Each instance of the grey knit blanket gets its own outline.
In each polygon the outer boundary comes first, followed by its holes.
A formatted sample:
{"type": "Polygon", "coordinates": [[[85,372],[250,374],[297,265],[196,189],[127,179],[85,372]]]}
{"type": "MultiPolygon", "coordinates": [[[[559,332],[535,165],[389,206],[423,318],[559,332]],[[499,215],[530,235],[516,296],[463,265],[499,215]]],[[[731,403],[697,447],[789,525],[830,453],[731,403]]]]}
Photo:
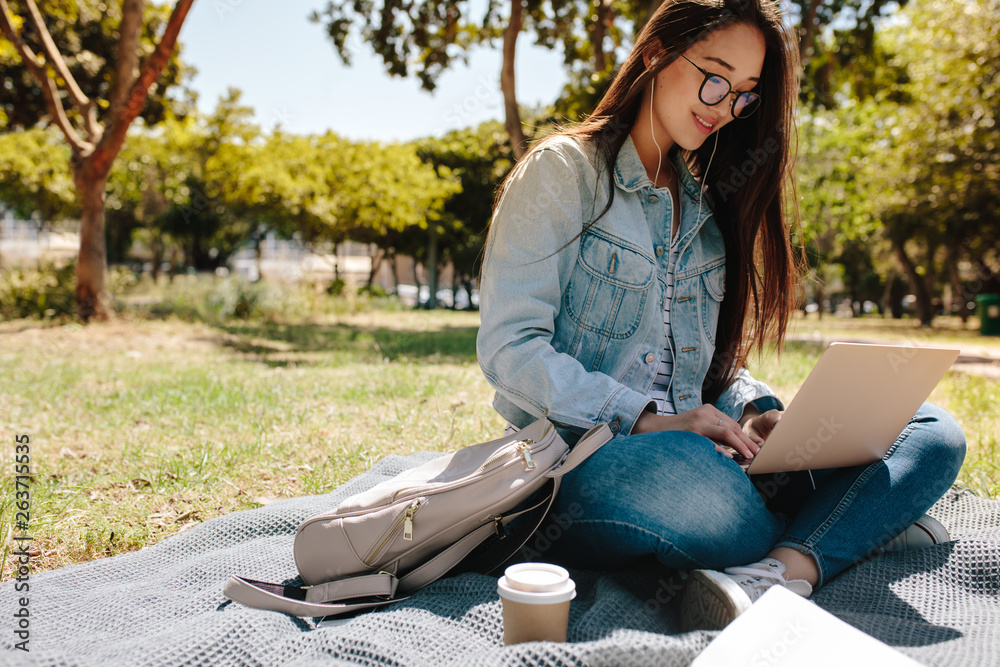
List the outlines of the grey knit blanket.
{"type": "MultiPolygon", "coordinates": [[[[535,643],[503,647],[500,603],[494,577],[467,573],[441,580],[404,601],[332,626],[318,627],[316,621],[247,608],[227,600],[221,591],[231,573],[272,581],[287,581],[297,575],[292,556],[292,538],[301,520],[335,506],[340,500],[438,455],[421,453],[406,457],[387,457],[367,472],[327,495],[291,499],[213,519],[141,551],[34,575],[30,579],[30,652],[16,651],[12,614],[21,595],[10,581],[0,587],[1,664],[62,665],[314,665],[644,665],[688,665],[717,632],[680,633],[672,599],[679,577],[653,567],[608,573],[573,571],[579,594],[572,604],[568,643],[535,643]]],[[[930,512],[949,528],[955,541],[922,550],[890,554],[862,562],[827,584],[811,598],[820,606],[920,662],[931,665],[1000,665],[1000,502],[984,500],[965,490],[952,490],[930,512]]]]}

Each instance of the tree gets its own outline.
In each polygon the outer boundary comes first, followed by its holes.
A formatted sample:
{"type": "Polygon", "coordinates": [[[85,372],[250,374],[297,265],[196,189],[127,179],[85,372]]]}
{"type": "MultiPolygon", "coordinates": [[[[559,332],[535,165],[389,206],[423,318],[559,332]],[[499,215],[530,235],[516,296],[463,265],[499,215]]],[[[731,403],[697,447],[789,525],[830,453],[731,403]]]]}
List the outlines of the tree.
{"type": "Polygon", "coordinates": [[[414,145],[361,142],[337,151],[342,162],[334,162],[330,190],[340,197],[339,225],[345,235],[354,240],[375,245],[379,254],[373,258],[373,265],[383,257],[391,257],[400,250],[400,244],[410,244],[415,238],[424,240],[409,246],[406,253],[425,263],[430,279],[430,307],[434,306],[438,266],[442,259],[437,251],[442,235],[443,211],[449,199],[462,191],[461,180],[445,166],[436,167],[422,162],[414,145]]]}
{"type": "Polygon", "coordinates": [[[500,85],[504,101],[506,129],[514,156],[518,160],[528,145],[516,97],[514,64],[518,37],[523,32],[533,32],[539,45],[551,49],[562,47],[565,66],[572,76],[589,79],[593,75],[603,80],[616,68],[624,44],[637,31],[659,4],[657,0],[633,0],[617,3],[606,0],[551,0],[545,3],[534,0],[511,0],[507,3],[491,0],[480,24],[469,16],[473,3],[469,0],[454,2],[432,0],[404,3],[388,0],[377,3],[352,0],[331,0],[324,10],[312,13],[312,20],[323,23],[342,61],[349,66],[355,44],[352,40],[353,31],[381,57],[390,75],[406,77],[414,68],[424,90],[433,91],[438,77],[457,59],[466,61],[471,47],[502,41],[503,62],[500,75],[500,85]],[[506,16],[500,15],[501,5],[510,8],[506,16]]]}
{"type": "Polygon", "coordinates": [[[211,121],[228,102],[222,99],[213,117],[206,118],[194,112],[179,119],[170,114],[153,130],[139,126],[139,132],[132,132],[109,177],[106,205],[106,225],[109,259],[121,261],[134,240],[141,240],[151,251],[154,280],[165,254],[182,253],[185,266],[203,270],[213,269],[222,264],[247,234],[247,225],[242,225],[229,208],[221,205],[218,196],[209,198],[205,164],[213,147],[218,147],[217,125],[211,121]]]}
{"type": "Polygon", "coordinates": [[[891,66],[906,68],[907,76],[897,87],[893,101],[883,105],[886,133],[880,145],[884,167],[880,172],[885,193],[881,201],[883,225],[916,298],[921,323],[929,324],[934,314],[933,301],[938,276],[945,276],[963,305],[971,300],[960,279],[959,264],[981,265],[983,275],[994,273],[1000,261],[997,245],[1000,234],[1000,113],[997,103],[1000,96],[1000,0],[923,0],[911,2],[906,11],[907,23],[885,31],[880,40],[883,50],[892,55],[891,66]]]}
{"type": "MultiPolygon", "coordinates": [[[[178,0],[162,29],[147,35],[152,50],[145,49],[143,40],[145,0],[122,0],[115,60],[103,64],[102,69],[111,82],[109,87],[85,92],[53,38],[34,0],[22,0],[27,19],[13,12],[7,0],[0,0],[0,29],[15,49],[20,61],[40,87],[47,119],[61,130],[72,152],[71,164],[78,201],[81,209],[80,250],[76,265],[77,285],[75,295],[78,313],[83,320],[106,319],[109,315],[108,297],[104,286],[106,266],[105,223],[105,191],[111,168],[125,141],[128,128],[145,107],[151,89],[158,80],[174,51],[178,34],[194,0],[178,0]]],[[[79,44],[63,44],[71,53],[80,54],[79,44]]]]}
{"type": "Polygon", "coordinates": [[[808,237],[818,244],[820,260],[864,267],[848,244],[865,243],[872,260],[869,265],[884,274],[888,290],[892,287],[897,266],[916,298],[917,314],[923,324],[930,324],[935,312],[934,300],[947,283],[962,315],[972,296],[962,277],[962,267],[976,267],[981,284],[997,272],[1000,225],[1000,149],[996,100],[1000,97],[1000,30],[995,19],[1000,13],[999,0],[913,0],[902,13],[898,25],[882,27],[875,35],[868,78],[844,78],[828,109],[814,109],[803,114],[803,149],[800,160],[803,225],[808,237]]]}
{"type": "Polygon", "coordinates": [[[875,35],[882,20],[907,5],[908,0],[791,0],[788,4],[792,21],[798,30],[800,58],[803,65],[802,100],[812,107],[835,107],[834,94],[847,79],[857,87],[873,82],[872,76],[878,58],[875,43],[875,35]]]}
{"type": "Polygon", "coordinates": [[[479,264],[488,226],[492,215],[492,206],[497,184],[503,179],[514,165],[513,155],[505,136],[503,127],[498,121],[490,121],[473,128],[452,131],[439,138],[430,138],[416,142],[418,154],[423,161],[439,169],[445,168],[461,181],[462,190],[450,198],[444,206],[440,226],[441,261],[452,263],[456,279],[471,294],[473,281],[479,273],[479,264]]]}
{"type": "Polygon", "coordinates": [[[873,172],[877,169],[871,155],[871,147],[878,139],[881,132],[878,106],[872,102],[861,103],[849,98],[836,109],[803,110],[797,169],[801,228],[810,264],[810,283],[822,317],[827,284],[835,275],[850,283],[851,273],[836,268],[841,258],[850,257],[853,265],[857,266],[858,262],[849,250],[853,245],[864,244],[872,254],[876,252],[881,224],[876,206],[880,198],[882,183],[873,172]]]}

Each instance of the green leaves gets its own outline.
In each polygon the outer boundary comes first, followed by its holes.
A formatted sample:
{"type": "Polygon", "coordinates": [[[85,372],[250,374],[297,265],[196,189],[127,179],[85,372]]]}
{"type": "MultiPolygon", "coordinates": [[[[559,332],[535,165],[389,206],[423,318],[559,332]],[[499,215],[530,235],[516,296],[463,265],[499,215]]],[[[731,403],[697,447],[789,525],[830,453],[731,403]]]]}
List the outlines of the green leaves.
{"type": "MultiPolygon", "coordinates": [[[[107,96],[111,87],[117,55],[122,3],[96,0],[49,0],[41,6],[47,27],[67,62],[68,68],[85,95],[99,102],[99,119],[103,122],[108,107],[107,96]]],[[[31,128],[48,117],[39,84],[31,77],[10,43],[5,39],[0,39],[0,108],[6,115],[8,128],[31,128]]],[[[180,59],[179,45],[165,67],[162,76],[150,92],[141,117],[152,125],[163,118],[168,106],[179,110],[180,104],[168,97],[169,91],[183,80],[189,70],[180,59]]],[[[143,57],[151,52],[169,17],[172,3],[147,2],[145,7],[139,49],[143,57]]],[[[28,20],[22,28],[22,37],[37,55],[44,52],[28,20]]],[[[22,2],[10,2],[15,15],[26,16],[22,2]]]]}
{"type": "Polygon", "coordinates": [[[423,163],[414,145],[348,141],[332,133],[308,136],[288,134],[278,130],[264,134],[253,122],[253,110],[241,104],[239,91],[231,90],[209,116],[170,117],[154,131],[133,132],[109,181],[109,237],[142,229],[143,240],[151,245],[177,243],[184,251],[187,263],[203,268],[204,254],[215,247],[214,262],[220,262],[262,225],[287,236],[297,235],[308,243],[335,245],[347,240],[374,240],[409,229],[424,229],[441,218],[447,201],[463,189],[458,175],[447,166],[423,163]]]}
{"type": "Polygon", "coordinates": [[[1000,133],[997,128],[1000,94],[1000,0],[923,0],[910,3],[893,22],[880,28],[874,36],[871,51],[850,75],[835,72],[831,78],[841,82],[829,108],[814,107],[803,114],[799,158],[799,183],[804,234],[814,250],[821,275],[823,262],[854,255],[852,244],[866,243],[873,264],[890,274],[898,262],[910,277],[910,290],[924,298],[921,318],[930,318],[930,297],[948,283],[958,302],[970,301],[971,293],[962,283],[977,266],[980,286],[1000,259],[1000,133]]]}
{"type": "Polygon", "coordinates": [[[17,215],[27,218],[37,211],[44,223],[76,216],[78,210],[72,176],[69,166],[70,150],[63,142],[61,134],[55,128],[37,129],[0,135],[0,201],[13,209],[17,215]]]}

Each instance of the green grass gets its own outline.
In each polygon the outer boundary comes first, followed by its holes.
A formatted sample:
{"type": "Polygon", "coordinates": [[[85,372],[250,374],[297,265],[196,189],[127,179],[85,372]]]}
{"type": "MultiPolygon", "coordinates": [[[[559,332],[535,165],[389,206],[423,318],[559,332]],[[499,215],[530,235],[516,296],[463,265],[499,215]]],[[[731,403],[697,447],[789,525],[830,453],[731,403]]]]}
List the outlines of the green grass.
{"type": "MultiPolygon", "coordinates": [[[[401,312],[368,314],[322,325],[235,324],[216,327],[196,323],[145,321],[44,328],[35,324],[0,327],[0,380],[7,398],[0,407],[0,441],[8,443],[3,454],[12,467],[15,435],[30,436],[33,469],[31,531],[40,550],[34,567],[44,569],[139,548],[215,515],[258,506],[275,498],[327,492],[363,471],[384,455],[453,449],[502,430],[503,422],[488,405],[491,393],[474,361],[477,314],[401,312]]],[[[0,534],[7,535],[13,515],[12,494],[6,489],[0,515],[0,534]]]]}
{"type": "MultiPolygon", "coordinates": [[[[128,311],[115,322],[87,326],[23,321],[0,324],[0,438],[2,455],[12,471],[16,435],[29,435],[32,455],[31,526],[37,571],[138,549],[212,517],[265,504],[273,499],[328,492],[390,453],[404,455],[423,450],[447,451],[499,434],[504,422],[488,405],[492,393],[474,360],[478,314],[384,309],[355,304],[348,308],[332,307],[306,321],[217,321],[213,325],[176,319],[159,320],[128,311]]],[[[930,397],[954,413],[966,431],[971,449],[960,481],[983,495],[1000,495],[998,381],[951,372],[930,397]]],[[[822,346],[807,342],[790,342],[778,363],[773,354],[754,364],[754,373],[789,399],[815,363],[822,346]]],[[[14,512],[14,484],[9,481],[0,497],[0,535],[8,546],[14,512]]],[[[3,579],[10,578],[11,564],[4,564],[3,579]]]]}
{"type": "Polygon", "coordinates": [[[936,317],[931,327],[922,327],[917,319],[909,318],[895,319],[870,316],[855,318],[842,318],[827,314],[820,320],[815,313],[805,317],[799,316],[793,318],[789,330],[791,336],[808,337],[820,336],[827,339],[848,340],[855,338],[904,341],[917,345],[932,343],[943,345],[968,345],[1000,352],[1000,337],[979,335],[979,317],[972,317],[964,324],[959,317],[936,317]]]}

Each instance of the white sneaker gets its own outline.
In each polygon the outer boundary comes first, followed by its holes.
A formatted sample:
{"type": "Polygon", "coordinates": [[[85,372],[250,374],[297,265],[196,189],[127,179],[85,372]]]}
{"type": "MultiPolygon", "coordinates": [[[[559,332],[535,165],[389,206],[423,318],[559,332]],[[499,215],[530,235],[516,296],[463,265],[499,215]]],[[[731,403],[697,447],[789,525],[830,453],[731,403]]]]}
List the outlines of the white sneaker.
{"type": "Polygon", "coordinates": [[[784,577],[785,564],[773,558],[766,558],[759,562],[744,566],[726,568],[721,572],[713,570],[695,570],[689,576],[681,602],[681,623],[683,631],[702,629],[718,630],[725,627],[743,612],[767,590],[774,585],[781,585],[803,597],[810,597],[813,588],[806,580],[794,580],[786,581],[784,577]]]}
{"type": "Polygon", "coordinates": [[[950,536],[947,530],[940,522],[925,514],[900,534],[888,542],[879,547],[878,552],[902,551],[922,548],[950,541],[950,536]]]}

